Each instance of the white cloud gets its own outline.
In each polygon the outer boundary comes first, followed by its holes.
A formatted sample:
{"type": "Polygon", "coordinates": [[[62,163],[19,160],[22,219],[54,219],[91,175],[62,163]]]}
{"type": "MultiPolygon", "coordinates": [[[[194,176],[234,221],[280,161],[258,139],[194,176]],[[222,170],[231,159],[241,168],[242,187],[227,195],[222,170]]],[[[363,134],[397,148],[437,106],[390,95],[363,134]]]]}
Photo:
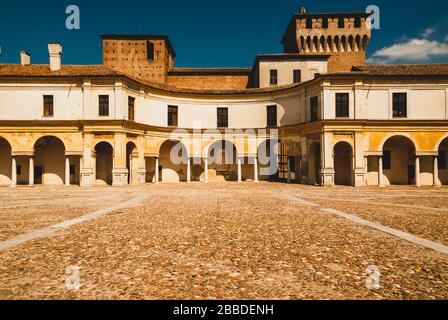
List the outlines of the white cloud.
{"type": "Polygon", "coordinates": [[[436,31],[434,28],[427,28],[422,34],[422,35],[424,38],[428,38],[431,35],[436,31]]]}
{"type": "MultiPolygon", "coordinates": [[[[399,61],[415,62],[420,61],[429,62],[433,57],[448,56],[448,43],[440,42],[435,40],[421,39],[409,39],[407,41],[395,44],[389,47],[383,48],[377,51],[368,59],[368,63],[391,63],[399,61]]],[[[445,41],[448,41],[446,38],[445,41]]]]}

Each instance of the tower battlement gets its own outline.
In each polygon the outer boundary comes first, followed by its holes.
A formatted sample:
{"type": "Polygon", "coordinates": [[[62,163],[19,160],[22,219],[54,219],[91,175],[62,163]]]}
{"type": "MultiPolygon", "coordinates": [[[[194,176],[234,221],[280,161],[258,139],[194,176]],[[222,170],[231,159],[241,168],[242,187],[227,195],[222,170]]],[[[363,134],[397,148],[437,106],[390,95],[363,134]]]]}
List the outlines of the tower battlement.
{"type": "Polygon", "coordinates": [[[366,60],[366,52],[371,36],[371,31],[368,27],[368,21],[369,13],[306,13],[306,9],[302,8],[299,13],[294,13],[282,40],[285,53],[297,53],[303,55],[330,54],[329,65],[329,72],[345,71],[349,71],[353,65],[364,65],[366,60]]]}

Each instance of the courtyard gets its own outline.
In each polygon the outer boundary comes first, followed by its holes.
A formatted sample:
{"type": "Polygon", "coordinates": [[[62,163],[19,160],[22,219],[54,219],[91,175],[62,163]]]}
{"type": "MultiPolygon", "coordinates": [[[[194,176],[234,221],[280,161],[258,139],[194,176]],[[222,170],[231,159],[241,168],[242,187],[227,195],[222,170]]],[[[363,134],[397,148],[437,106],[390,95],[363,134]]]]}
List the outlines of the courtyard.
{"type": "Polygon", "coordinates": [[[448,299],[448,188],[389,187],[385,188],[369,187],[360,188],[342,187],[325,188],[281,183],[181,183],[133,186],[123,188],[101,187],[92,188],[39,186],[35,187],[0,188],[0,299],[448,299]],[[79,272],[79,289],[66,285],[74,266],[79,272]],[[372,288],[365,284],[373,276],[367,270],[378,270],[375,280],[378,287],[372,288]]]}

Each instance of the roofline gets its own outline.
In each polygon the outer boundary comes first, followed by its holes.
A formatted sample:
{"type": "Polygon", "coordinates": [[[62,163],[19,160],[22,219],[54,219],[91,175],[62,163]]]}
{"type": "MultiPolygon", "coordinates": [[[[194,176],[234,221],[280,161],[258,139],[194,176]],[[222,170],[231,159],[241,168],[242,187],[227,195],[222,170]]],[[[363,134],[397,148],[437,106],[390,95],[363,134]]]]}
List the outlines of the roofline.
{"type": "Polygon", "coordinates": [[[98,35],[104,40],[165,40],[167,44],[169,49],[172,53],[173,57],[177,57],[173,46],[168,35],[164,34],[106,34],[102,33],[98,35]]]}
{"type": "Polygon", "coordinates": [[[223,75],[221,76],[228,75],[249,75],[253,70],[249,68],[175,68],[168,71],[168,75],[180,75],[184,76],[193,75],[223,75]]]}
{"type": "Polygon", "coordinates": [[[264,88],[260,88],[224,90],[206,90],[179,88],[171,86],[161,85],[154,83],[148,83],[139,79],[133,78],[125,74],[113,75],[78,75],[74,76],[62,75],[30,75],[26,76],[22,75],[3,75],[2,79],[11,78],[47,78],[62,79],[66,78],[71,79],[100,78],[119,78],[135,82],[141,85],[160,92],[173,94],[200,95],[220,96],[224,97],[234,95],[257,95],[278,93],[299,88],[303,86],[324,80],[330,79],[365,78],[379,78],[383,79],[388,78],[411,78],[418,79],[422,78],[426,79],[429,77],[439,79],[448,80],[448,73],[444,74],[395,74],[373,73],[365,71],[356,71],[352,72],[344,72],[324,74],[319,74],[313,79],[301,83],[264,88]]]}
{"type": "Polygon", "coordinates": [[[332,55],[326,54],[308,54],[308,55],[292,53],[283,53],[281,54],[260,54],[256,55],[256,61],[263,60],[268,60],[270,61],[278,59],[293,60],[326,60],[332,55]]]}
{"type": "Polygon", "coordinates": [[[165,93],[180,94],[222,96],[237,95],[268,94],[285,91],[297,87],[306,83],[304,82],[297,84],[293,84],[263,88],[255,88],[223,90],[211,90],[195,89],[181,88],[154,83],[149,83],[125,74],[111,75],[93,75],[83,74],[72,76],[74,75],[56,75],[48,74],[46,75],[2,75],[1,79],[8,79],[20,78],[24,79],[28,78],[37,79],[41,78],[54,79],[98,79],[105,78],[122,79],[134,82],[157,91],[165,93]]]}
{"type": "Polygon", "coordinates": [[[331,12],[329,13],[294,13],[293,16],[300,17],[342,17],[340,16],[347,17],[347,16],[354,17],[363,17],[367,18],[373,14],[372,12],[368,13],[364,12],[331,12]]]}

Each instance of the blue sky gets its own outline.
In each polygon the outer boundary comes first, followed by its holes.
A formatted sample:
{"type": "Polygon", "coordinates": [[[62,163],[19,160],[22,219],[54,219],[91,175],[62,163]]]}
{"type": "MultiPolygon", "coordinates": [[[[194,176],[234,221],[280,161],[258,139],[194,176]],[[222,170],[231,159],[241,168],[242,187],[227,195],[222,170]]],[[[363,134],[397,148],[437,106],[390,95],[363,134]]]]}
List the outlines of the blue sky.
{"type": "Polygon", "coordinates": [[[280,41],[292,13],[298,11],[301,6],[305,6],[308,12],[363,11],[369,5],[378,5],[381,11],[381,30],[373,30],[373,37],[367,54],[371,63],[413,63],[448,62],[448,1],[438,0],[411,0],[403,1],[368,0],[279,0],[275,1],[261,0],[181,0],[156,1],[148,0],[130,0],[124,1],[102,0],[93,1],[79,0],[42,0],[37,2],[27,1],[2,0],[0,6],[0,63],[19,63],[19,51],[24,49],[32,53],[32,63],[48,63],[47,42],[59,42],[64,45],[63,64],[89,64],[102,63],[100,33],[149,33],[169,35],[177,54],[176,67],[250,67],[257,53],[278,53],[282,51],[280,41]],[[69,30],[65,29],[66,7],[72,4],[78,5],[81,13],[81,30],[69,30]]]}

